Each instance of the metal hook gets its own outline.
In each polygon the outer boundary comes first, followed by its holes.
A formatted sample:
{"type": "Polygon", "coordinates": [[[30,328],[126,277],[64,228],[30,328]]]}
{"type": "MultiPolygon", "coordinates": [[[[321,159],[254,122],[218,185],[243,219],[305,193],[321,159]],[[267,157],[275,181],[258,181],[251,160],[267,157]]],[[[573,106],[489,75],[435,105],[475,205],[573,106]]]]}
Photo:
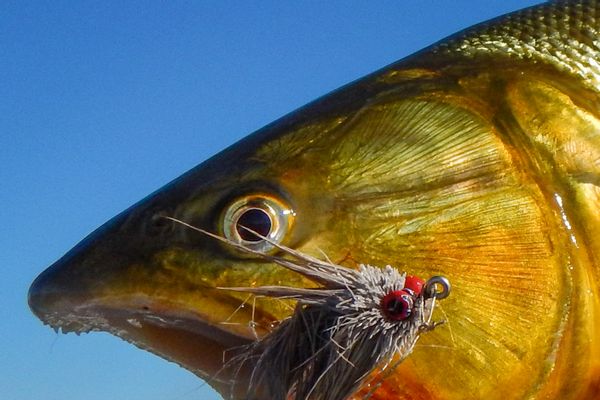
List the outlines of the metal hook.
{"type": "Polygon", "coordinates": [[[425,287],[425,295],[430,298],[434,297],[438,300],[444,299],[449,295],[451,290],[451,286],[449,281],[446,277],[440,276],[433,276],[426,282],[425,287]],[[441,286],[441,290],[442,291],[438,290],[438,286],[441,286]]]}

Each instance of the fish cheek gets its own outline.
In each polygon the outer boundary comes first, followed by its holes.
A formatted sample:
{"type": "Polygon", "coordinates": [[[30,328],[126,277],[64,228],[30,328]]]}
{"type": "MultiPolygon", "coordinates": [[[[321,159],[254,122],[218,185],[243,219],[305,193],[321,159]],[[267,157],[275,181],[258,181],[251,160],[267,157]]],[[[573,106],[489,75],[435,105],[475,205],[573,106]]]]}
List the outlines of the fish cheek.
{"type": "Polygon", "coordinates": [[[376,102],[365,108],[343,124],[341,137],[331,153],[329,176],[330,188],[335,200],[332,219],[337,225],[329,234],[329,243],[341,243],[352,249],[354,259],[374,264],[389,264],[418,275],[445,275],[453,282],[453,297],[443,305],[448,323],[422,340],[410,359],[391,380],[403,388],[403,376],[410,376],[442,399],[459,391],[486,398],[518,397],[534,392],[537,384],[548,377],[552,368],[551,358],[560,344],[569,292],[569,252],[557,251],[570,245],[555,204],[551,204],[535,178],[516,161],[518,150],[510,148],[501,130],[475,112],[449,102],[423,98],[376,102]]]}
{"type": "MultiPolygon", "coordinates": [[[[259,260],[238,258],[226,253],[210,253],[192,248],[174,247],[158,253],[153,257],[152,276],[145,276],[137,271],[132,271],[132,282],[134,277],[141,286],[147,281],[154,283],[151,295],[157,304],[168,304],[171,309],[185,310],[211,325],[225,329],[241,337],[253,338],[255,334],[262,335],[266,333],[273,321],[286,317],[289,313],[290,305],[284,301],[261,298],[254,299],[243,293],[226,290],[227,287],[273,285],[285,280],[299,286],[308,284],[301,277],[284,269],[259,260]]],[[[143,272],[148,274],[148,266],[144,266],[143,272]]]]}

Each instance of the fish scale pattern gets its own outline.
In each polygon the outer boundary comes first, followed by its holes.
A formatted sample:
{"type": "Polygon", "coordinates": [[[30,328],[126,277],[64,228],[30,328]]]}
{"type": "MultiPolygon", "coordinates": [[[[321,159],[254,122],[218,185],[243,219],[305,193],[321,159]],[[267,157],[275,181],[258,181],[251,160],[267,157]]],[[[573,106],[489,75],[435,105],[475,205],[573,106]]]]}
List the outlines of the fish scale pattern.
{"type": "Polygon", "coordinates": [[[499,55],[552,65],[560,71],[568,73],[581,79],[588,89],[600,92],[600,1],[591,0],[589,1],[557,1],[521,10],[472,27],[447,40],[435,45],[432,50],[435,53],[450,54],[460,54],[472,58],[487,54],[495,56],[499,55]]]}

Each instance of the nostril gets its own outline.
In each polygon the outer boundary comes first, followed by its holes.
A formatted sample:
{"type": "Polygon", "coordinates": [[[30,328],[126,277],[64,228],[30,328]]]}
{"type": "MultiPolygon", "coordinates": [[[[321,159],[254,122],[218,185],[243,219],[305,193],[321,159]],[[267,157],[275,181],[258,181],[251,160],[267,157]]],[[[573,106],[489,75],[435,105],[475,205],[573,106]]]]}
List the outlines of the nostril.
{"type": "Polygon", "coordinates": [[[158,213],[153,215],[152,215],[151,219],[152,223],[153,226],[159,228],[163,228],[167,226],[168,225],[170,225],[168,220],[165,217],[163,213],[158,213]]]}
{"type": "Polygon", "coordinates": [[[155,236],[168,234],[173,231],[174,227],[173,222],[164,217],[169,215],[168,211],[161,209],[156,209],[147,214],[150,216],[147,221],[144,225],[146,235],[151,236],[155,236]]]}

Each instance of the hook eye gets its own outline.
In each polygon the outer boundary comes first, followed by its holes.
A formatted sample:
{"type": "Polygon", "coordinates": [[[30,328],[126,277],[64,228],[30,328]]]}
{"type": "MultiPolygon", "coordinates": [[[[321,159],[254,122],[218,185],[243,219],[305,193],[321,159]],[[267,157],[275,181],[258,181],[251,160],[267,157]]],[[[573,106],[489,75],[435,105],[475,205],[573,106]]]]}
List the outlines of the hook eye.
{"type": "Polygon", "coordinates": [[[440,276],[433,276],[426,282],[425,287],[425,297],[431,298],[434,297],[438,300],[444,299],[449,295],[451,290],[451,286],[449,281],[446,277],[440,276]]]}

